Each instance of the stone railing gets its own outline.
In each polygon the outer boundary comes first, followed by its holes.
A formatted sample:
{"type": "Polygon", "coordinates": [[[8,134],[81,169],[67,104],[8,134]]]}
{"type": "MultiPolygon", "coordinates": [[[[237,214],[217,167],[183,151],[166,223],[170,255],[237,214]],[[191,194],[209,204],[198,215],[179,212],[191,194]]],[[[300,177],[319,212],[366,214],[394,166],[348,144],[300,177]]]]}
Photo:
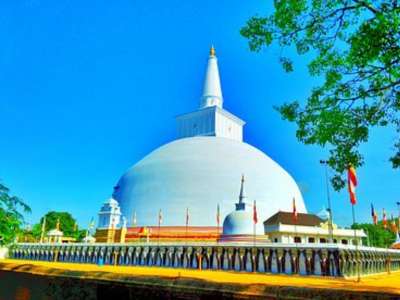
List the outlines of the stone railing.
{"type": "Polygon", "coordinates": [[[340,245],[314,245],[272,244],[255,246],[251,245],[192,245],[118,244],[35,244],[22,243],[9,252],[9,259],[79,263],[86,263],[97,264],[101,262],[107,265],[134,266],[146,266],[203,269],[230,270],[250,272],[292,274],[324,276],[338,276],[345,277],[378,273],[400,270],[400,251],[377,248],[348,246],[340,245]]]}

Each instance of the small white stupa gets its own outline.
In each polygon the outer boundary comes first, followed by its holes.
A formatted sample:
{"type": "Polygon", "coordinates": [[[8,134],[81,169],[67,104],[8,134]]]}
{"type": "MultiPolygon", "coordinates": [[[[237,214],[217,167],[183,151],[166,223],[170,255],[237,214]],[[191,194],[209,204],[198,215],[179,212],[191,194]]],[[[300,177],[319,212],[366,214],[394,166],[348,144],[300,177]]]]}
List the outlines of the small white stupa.
{"type": "Polygon", "coordinates": [[[245,183],[244,175],[242,175],[240,193],[239,198],[239,202],[235,204],[236,206],[236,210],[227,215],[228,216],[224,219],[223,226],[223,235],[254,235],[254,226],[253,213],[250,209],[250,205],[247,202],[247,196],[245,187],[244,183],[245,183]]]}

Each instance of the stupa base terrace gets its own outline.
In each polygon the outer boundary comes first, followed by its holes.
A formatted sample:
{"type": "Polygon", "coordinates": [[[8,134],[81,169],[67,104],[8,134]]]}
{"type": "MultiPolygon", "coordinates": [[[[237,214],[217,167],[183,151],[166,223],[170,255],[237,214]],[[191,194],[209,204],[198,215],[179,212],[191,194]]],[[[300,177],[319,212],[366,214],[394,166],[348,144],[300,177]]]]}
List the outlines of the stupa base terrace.
{"type": "Polygon", "coordinates": [[[348,277],[369,275],[400,270],[400,250],[327,244],[323,245],[285,244],[261,244],[239,243],[235,244],[231,242],[226,244],[205,243],[171,244],[146,243],[134,244],[42,244],[19,243],[8,254],[8,258],[14,260],[25,260],[66,263],[123,266],[129,267],[138,266],[211,270],[218,270],[295,275],[306,275],[340,277],[348,277]]]}

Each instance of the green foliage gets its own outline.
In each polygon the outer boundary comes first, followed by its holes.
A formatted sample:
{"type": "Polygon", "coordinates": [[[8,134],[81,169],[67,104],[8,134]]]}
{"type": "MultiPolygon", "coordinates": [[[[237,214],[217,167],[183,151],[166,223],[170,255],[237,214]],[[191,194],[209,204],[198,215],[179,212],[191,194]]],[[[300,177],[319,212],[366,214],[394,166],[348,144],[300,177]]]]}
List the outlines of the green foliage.
{"type": "MultiPolygon", "coordinates": [[[[392,221],[388,220],[388,229],[383,229],[382,221],[378,221],[378,225],[367,223],[360,224],[356,224],[352,225],[351,229],[363,229],[369,237],[370,242],[370,246],[383,248],[390,247],[394,243],[396,239],[396,235],[391,228],[390,223],[392,221]]],[[[363,237],[363,245],[368,245],[368,239],[363,237]]],[[[396,220],[396,221],[398,225],[398,221],[396,220]]]]}
{"type": "Polygon", "coordinates": [[[60,221],[59,228],[60,231],[63,232],[63,236],[68,237],[73,237],[77,238],[79,236],[78,229],[75,232],[74,227],[76,221],[73,218],[70,213],[66,212],[56,212],[52,211],[47,213],[46,214],[45,216],[41,218],[40,222],[41,223],[34,227],[33,231],[38,228],[40,227],[40,232],[41,230],[41,224],[43,224],[43,221],[45,217],[46,219],[46,226],[45,231],[46,233],[51,230],[55,229],[57,224],[58,220],[60,221]]]}
{"type": "MultiPolygon", "coordinates": [[[[286,47],[295,47],[299,56],[310,52],[314,57],[308,65],[310,75],[324,77],[324,83],[320,86],[314,87],[304,107],[297,101],[286,103],[279,107],[275,107],[281,114],[283,119],[297,123],[298,127],[296,136],[303,143],[330,147],[330,157],[328,163],[335,172],[332,183],[336,191],[345,186],[345,181],[340,177],[351,162],[356,167],[363,165],[363,156],[358,149],[361,144],[368,141],[371,127],[391,125],[400,133],[400,13],[398,1],[388,0],[274,0],[276,12],[266,17],[253,16],[241,31],[242,35],[248,39],[251,51],[259,51],[264,47],[276,43],[281,47],[280,62],[287,72],[293,71],[293,62],[284,56],[286,47]]],[[[400,134],[397,139],[394,143],[394,154],[389,158],[394,168],[400,168],[400,134]]]]}
{"type": "Polygon", "coordinates": [[[30,207],[24,203],[21,199],[15,196],[11,196],[9,193],[9,189],[0,183],[0,234],[1,238],[0,241],[0,245],[7,245],[13,242],[17,233],[19,229],[23,223],[23,217],[19,210],[21,209],[26,213],[31,213],[30,207]]]}

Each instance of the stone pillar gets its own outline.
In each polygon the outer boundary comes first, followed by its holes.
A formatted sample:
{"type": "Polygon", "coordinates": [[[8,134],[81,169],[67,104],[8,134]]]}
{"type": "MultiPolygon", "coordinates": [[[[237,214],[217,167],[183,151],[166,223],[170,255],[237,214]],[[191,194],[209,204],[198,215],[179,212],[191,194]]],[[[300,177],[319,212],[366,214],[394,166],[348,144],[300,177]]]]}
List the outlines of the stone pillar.
{"type": "Polygon", "coordinates": [[[54,253],[54,260],[52,261],[57,262],[59,251],[55,250],[54,253]]]}
{"type": "Polygon", "coordinates": [[[198,269],[201,270],[202,270],[202,259],[203,255],[199,254],[197,254],[198,262],[198,269]]]}
{"type": "Polygon", "coordinates": [[[118,254],[118,252],[115,252],[113,253],[114,255],[114,266],[118,265],[117,264],[118,254]]]}

